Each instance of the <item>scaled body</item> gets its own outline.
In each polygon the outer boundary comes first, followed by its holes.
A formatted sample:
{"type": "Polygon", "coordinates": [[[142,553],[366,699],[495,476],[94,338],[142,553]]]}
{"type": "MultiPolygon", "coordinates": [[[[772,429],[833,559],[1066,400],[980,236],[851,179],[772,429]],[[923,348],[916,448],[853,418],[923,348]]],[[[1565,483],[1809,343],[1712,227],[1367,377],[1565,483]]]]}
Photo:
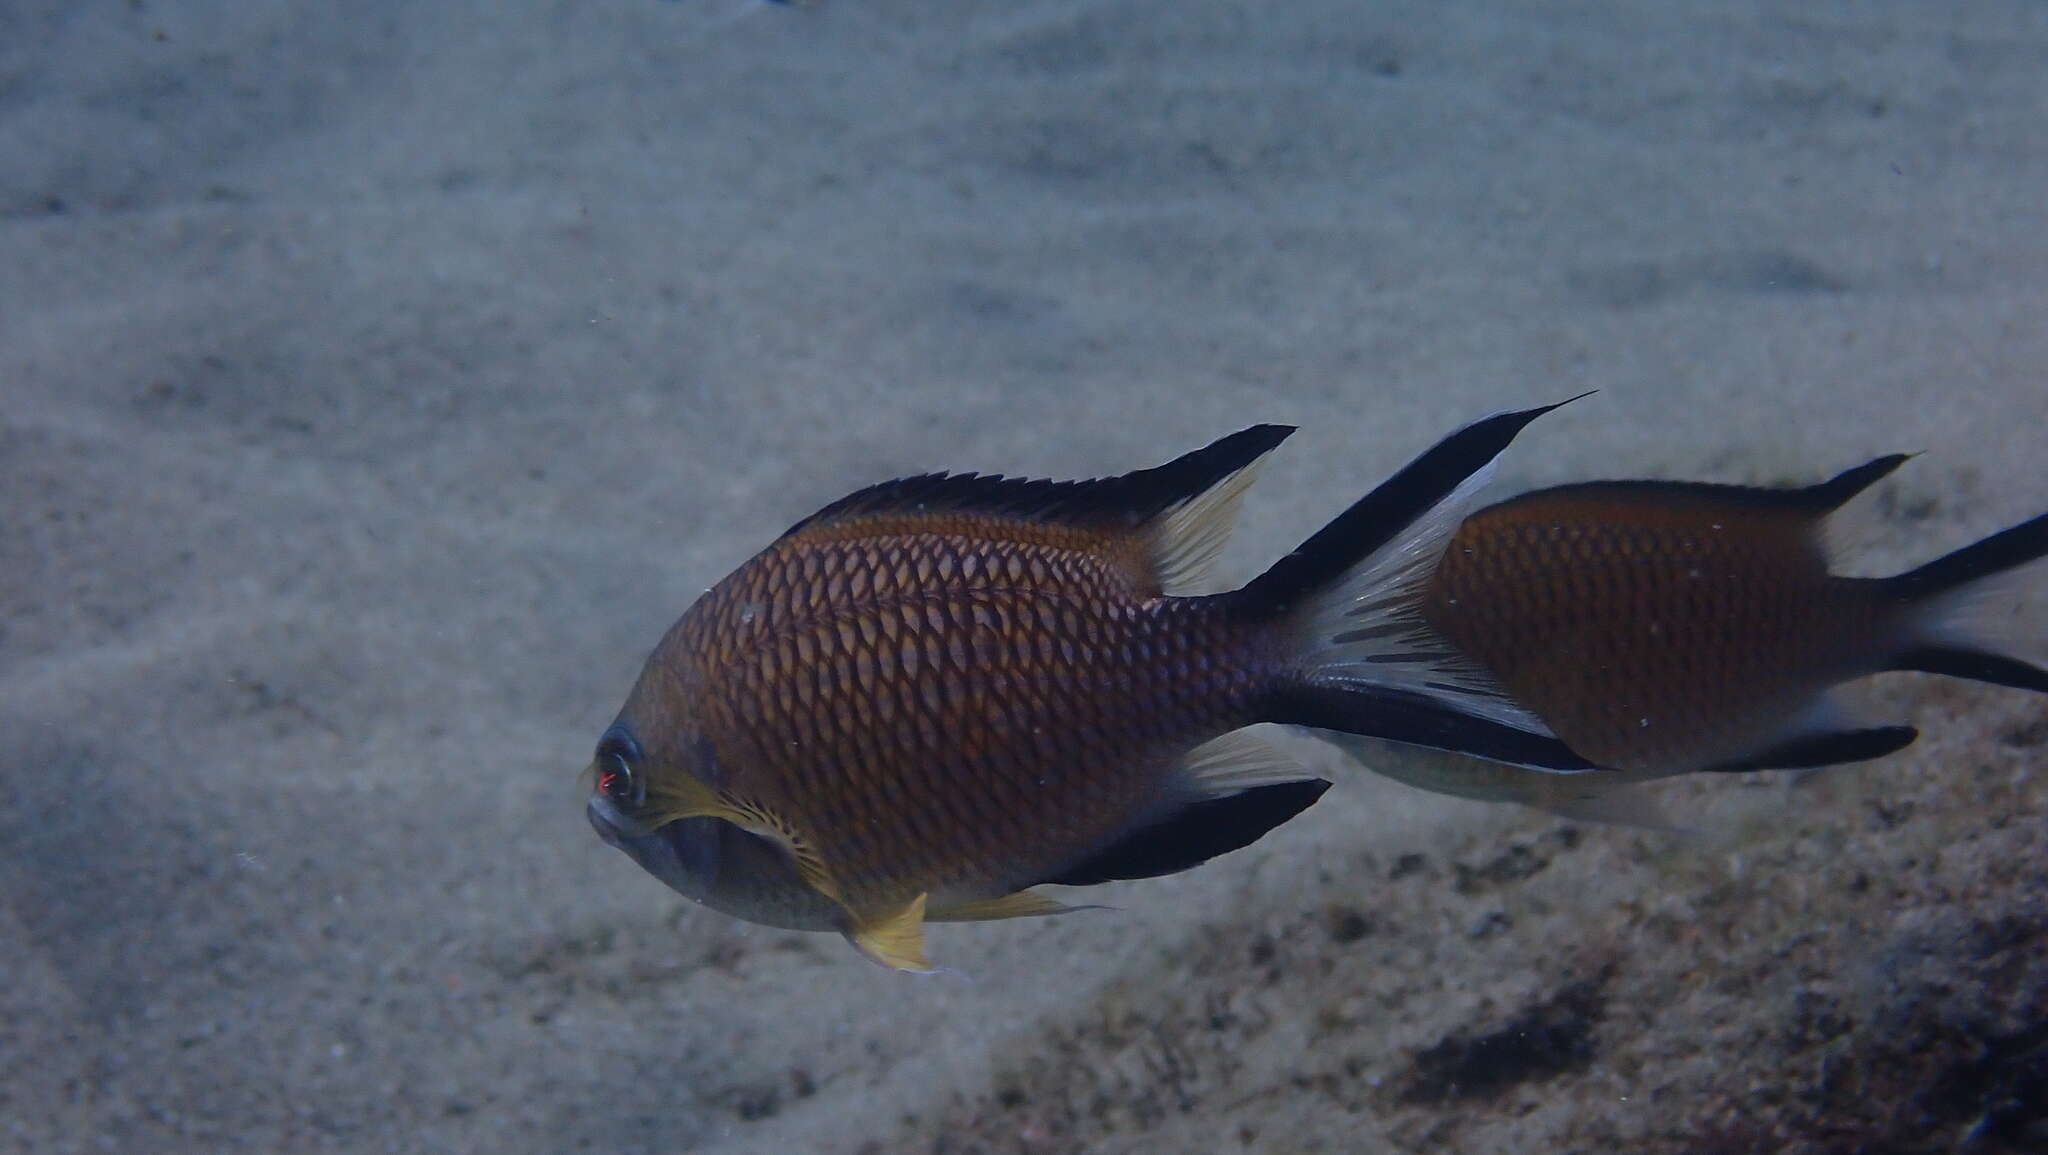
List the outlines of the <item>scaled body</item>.
{"type": "Polygon", "coordinates": [[[1893,752],[1916,737],[1910,726],[1852,727],[1837,717],[1826,692],[1839,683],[1889,669],[1925,670],[2048,692],[2048,674],[1970,633],[1964,611],[1977,584],[2048,554],[2048,517],[2037,517],[1905,574],[1878,580],[1831,573],[1823,525],[1832,512],[1907,459],[1885,456],[1806,489],[1772,489],[1674,482],[1593,482],[1537,491],[1475,512],[1460,525],[1423,591],[1417,613],[1446,644],[1481,667],[1558,737],[1607,773],[1558,776],[1348,737],[1336,739],[1369,766],[1413,784],[1459,795],[1517,801],[1600,817],[1627,817],[1596,803],[1616,786],[1692,771],[1806,767],[1861,760],[1893,752]]]}
{"type": "Polygon", "coordinates": [[[878,518],[796,533],[778,543],[706,595],[655,653],[660,676],[697,689],[694,709],[704,783],[773,813],[830,815],[805,825],[808,845],[832,867],[841,900],[858,908],[901,902],[929,880],[947,880],[929,896],[932,911],[1005,895],[1050,878],[1088,848],[1103,845],[1160,797],[1192,735],[1212,736],[1250,724],[1259,655],[1254,632],[1231,621],[1216,602],[1164,598],[1143,572],[1143,559],[1097,548],[1088,534],[974,514],[878,518]]]}
{"type": "Polygon", "coordinates": [[[1536,493],[1480,511],[1461,525],[1430,584],[1424,612],[1435,628],[1483,665],[1577,750],[1603,767],[1629,771],[1702,769],[1755,752],[1754,743],[1791,725],[1829,684],[1873,669],[1901,628],[1907,607],[1884,596],[1880,583],[1831,575],[1808,511],[1744,501],[1741,490],[1653,485],[1576,486],[1536,493]]]}

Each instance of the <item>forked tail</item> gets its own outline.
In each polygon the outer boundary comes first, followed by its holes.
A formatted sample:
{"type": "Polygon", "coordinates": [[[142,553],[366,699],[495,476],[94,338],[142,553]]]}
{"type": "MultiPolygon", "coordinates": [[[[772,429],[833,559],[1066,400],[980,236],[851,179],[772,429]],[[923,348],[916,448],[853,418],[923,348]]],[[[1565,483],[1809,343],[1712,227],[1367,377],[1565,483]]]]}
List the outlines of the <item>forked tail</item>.
{"type": "Polygon", "coordinates": [[[1881,583],[1887,596],[1915,607],[1909,644],[1892,660],[1890,669],[1923,671],[2048,693],[2048,669],[1999,651],[1970,625],[1970,605],[1986,584],[2018,568],[2048,556],[2048,514],[2043,514],[1881,583]]]}

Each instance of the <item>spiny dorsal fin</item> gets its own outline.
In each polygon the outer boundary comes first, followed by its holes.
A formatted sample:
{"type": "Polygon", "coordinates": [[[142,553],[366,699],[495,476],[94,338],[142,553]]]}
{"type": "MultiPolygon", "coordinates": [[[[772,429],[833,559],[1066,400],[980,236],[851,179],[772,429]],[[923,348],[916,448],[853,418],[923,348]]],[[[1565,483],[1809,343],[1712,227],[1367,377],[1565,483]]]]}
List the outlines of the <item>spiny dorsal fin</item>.
{"type": "Polygon", "coordinates": [[[1668,480],[1626,480],[1579,482],[1533,491],[1498,503],[1493,509],[1507,508],[1526,501],[1571,499],[1650,500],[1754,511],[1799,514],[1818,517],[1832,512],[1889,474],[1914,455],[1901,453],[1882,456],[1844,471],[1826,481],[1805,487],[1769,487],[1668,480]]]}
{"type": "Polygon", "coordinates": [[[1803,495],[1816,512],[1832,512],[1895,470],[1914,455],[1900,453],[1881,456],[1861,465],[1845,470],[1829,480],[1794,492],[1803,495]]]}
{"type": "Polygon", "coordinates": [[[1240,501],[1258,462],[1294,431],[1290,426],[1257,424],[1163,465],[1110,478],[1081,481],[1028,480],[976,474],[927,474],[869,486],[832,503],[790,528],[785,537],[818,527],[868,518],[914,514],[978,514],[1044,524],[1065,524],[1111,531],[1152,530],[1148,549],[1154,573],[1166,592],[1184,592],[1198,581],[1226,541],[1240,501]]]}

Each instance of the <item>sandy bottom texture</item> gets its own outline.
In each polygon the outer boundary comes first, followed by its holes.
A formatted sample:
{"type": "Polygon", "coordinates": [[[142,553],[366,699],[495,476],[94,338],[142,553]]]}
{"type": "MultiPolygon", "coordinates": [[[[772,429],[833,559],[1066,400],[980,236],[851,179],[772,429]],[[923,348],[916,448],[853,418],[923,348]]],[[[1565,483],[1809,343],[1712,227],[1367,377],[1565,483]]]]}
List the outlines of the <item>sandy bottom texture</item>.
{"type": "MultiPolygon", "coordinates": [[[[1183,876],[1105,889],[1118,911],[933,931],[934,955],[961,976],[911,979],[864,964],[837,940],[750,927],[687,905],[590,835],[574,777],[658,635],[695,596],[795,519],[861,483],[937,468],[1085,477],[1152,464],[1257,420],[1304,427],[1266,469],[1226,563],[1247,578],[1433,439],[1482,413],[1601,391],[1530,429],[1504,465],[1504,489],[1594,476],[1809,481],[1890,450],[1923,452],[1864,504],[1842,544],[1857,572],[1890,573],[2048,508],[2048,8],[2032,3],[1743,4],[1112,0],[615,0],[317,4],[21,0],[0,8],[0,1148],[39,1152],[347,1151],[985,1153],[1149,1152],[2013,1152],[2048,1149],[2048,705],[2026,694],[1900,674],[1857,687],[1854,706],[1927,735],[1899,757],[1795,783],[1773,775],[1669,784],[1664,805],[1713,833],[1686,841],[1432,796],[1358,773],[1259,847],[1183,876]]],[[[2048,590],[2039,582],[1993,612],[2015,647],[2048,652],[2048,590]]]]}

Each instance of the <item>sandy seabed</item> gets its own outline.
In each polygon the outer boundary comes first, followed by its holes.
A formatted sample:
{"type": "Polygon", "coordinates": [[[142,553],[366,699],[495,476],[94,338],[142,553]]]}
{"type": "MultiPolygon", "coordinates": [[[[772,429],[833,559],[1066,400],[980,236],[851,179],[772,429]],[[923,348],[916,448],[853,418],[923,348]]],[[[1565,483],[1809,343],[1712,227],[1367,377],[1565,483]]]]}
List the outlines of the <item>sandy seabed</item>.
{"type": "MultiPolygon", "coordinates": [[[[1815,479],[1884,451],[1924,452],[1866,503],[1843,552],[1858,572],[1892,572],[2048,508],[2048,10],[2037,4],[1228,3],[1223,0],[831,0],[808,7],[664,1],[332,4],[22,2],[0,7],[0,1100],[0,1145],[23,1151],[1631,1152],[2016,1152],[2048,1145],[2048,710],[2027,694],[1899,675],[1858,688],[1857,707],[1926,734],[1901,756],[1795,783],[1775,775],[1670,784],[1664,806],[1713,833],[1687,841],[1427,795],[1354,772],[1310,813],[1252,849],[1181,877],[1106,888],[1115,912],[934,931],[933,952],[961,976],[914,980],[866,965],[836,940],[751,927],[687,905],[590,836],[574,775],[660,632],[695,596],[794,519],[859,484],[934,467],[1084,477],[1152,464],[1256,420],[1302,425],[1255,490],[1228,564],[1247,577],[1433,439],[1482,413],[1601,391],[1530,429],[1507,460],[1502,488],[1616,475],[1769,482],[1815,479]]],[[[1999,628],[2017,644],[2048,641],[2048,595],[2035,583],[1999,628]]]]}

